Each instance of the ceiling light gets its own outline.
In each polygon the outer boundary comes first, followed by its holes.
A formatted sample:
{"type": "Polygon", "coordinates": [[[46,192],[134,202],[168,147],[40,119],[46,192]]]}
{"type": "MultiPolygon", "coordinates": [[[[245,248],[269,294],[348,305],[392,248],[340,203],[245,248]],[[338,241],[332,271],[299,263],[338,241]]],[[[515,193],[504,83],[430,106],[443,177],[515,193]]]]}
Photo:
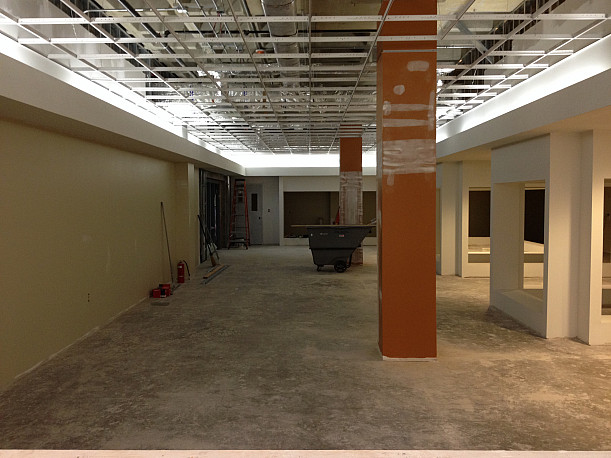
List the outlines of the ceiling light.
{"type": "Polygon", "coordinates": [[[185,14],[188,12],[186,8],[179,2],[181,1],[177,1],[174,5],[174,8],[177,13],[185,14]]]}

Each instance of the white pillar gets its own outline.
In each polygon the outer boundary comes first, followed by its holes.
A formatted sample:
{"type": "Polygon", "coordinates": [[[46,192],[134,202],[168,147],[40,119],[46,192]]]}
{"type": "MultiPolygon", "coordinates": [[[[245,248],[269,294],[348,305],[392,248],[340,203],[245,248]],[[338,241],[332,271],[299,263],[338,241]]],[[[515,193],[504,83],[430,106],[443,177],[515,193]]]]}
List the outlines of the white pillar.
{"type": "Polygon", "coordinates": [[[604,180],[611,178],[611,131],[594,131],[583,135],[581,147],[582,167],[581,207],[580,272],[578,322],[578,338],[592,345],[605,344],[611,343],[611,316],[602,316],[601,308],[602,304],[602,251],[604,198],[604,180]]]}
{"type": "Polygon", "coordinates": [[[448,163],[439,164],[437,170],[437,177],[439,192],[439,235],[439,261],[437,271],[438,275],[456,275],[457,271],[456,266],[457,262],[456,258],[457,254],[456,246],[457,236],[457,216],[458,174],[459,167],[458,163],[448,163]]]}
{"type": "Polygon", "coordinates": [[[490,260],[491,276],[490,280],[491,298],[491,304],[495,305],[498,294],[507,291],[523,289],[524,241],[524,183],[517,183],[509,183],[493,184],[491,195],[491,253],[490,260]]]}
{"type": "Polygon", "coordinates": [[[544,299],[546,305],[547,323],[546,338],[577,336],[577,312],[579,281],[579,240],[580,218],[581,142],[578,134],[564,133],[553,133],[550,138],[550,163],[549,178],[546,182],[545,224],[544,299]]]}

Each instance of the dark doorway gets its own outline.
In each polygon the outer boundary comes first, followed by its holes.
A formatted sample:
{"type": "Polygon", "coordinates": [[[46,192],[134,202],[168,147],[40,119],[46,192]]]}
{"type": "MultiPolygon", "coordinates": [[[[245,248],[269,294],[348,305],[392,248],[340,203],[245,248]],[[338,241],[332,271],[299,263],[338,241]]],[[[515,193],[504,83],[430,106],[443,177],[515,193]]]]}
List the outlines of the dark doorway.
{"type": "MultiPolygon", "coordinates": [[[[224,242],[225,237],[223,232],[225,229],[224,219],[226,211],[224,207],[227,193],[226,188],[226,183],[223,179],[224,177],[213,174],[200,169],[200,216],[203,224],[210,231],[211,240],[217,247],[221,247],[224,242]]],[[[204,238],[200,233],[200,262],[206,261],[208,256],[204,238]]]]}
{"type": "Polygon", "coordinates": [[[544,230],[545,208],[545,189],[527,189],[525,192],[525,199],[524,232],[524,240],[544,244],[544,230]]]}

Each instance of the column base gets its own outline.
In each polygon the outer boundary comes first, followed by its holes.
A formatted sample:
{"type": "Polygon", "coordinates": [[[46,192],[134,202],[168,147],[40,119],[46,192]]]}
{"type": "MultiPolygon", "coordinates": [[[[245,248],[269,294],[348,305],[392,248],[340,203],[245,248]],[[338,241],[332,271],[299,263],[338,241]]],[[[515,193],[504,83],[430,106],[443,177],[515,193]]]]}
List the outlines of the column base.
{"type": "Polygon", "coordinates": [[[395,358],[384,356],[382,356],[382,357],[384,361],[399,362],[436,362],[437,358],[436,357],[414,358],[395,358]]]}

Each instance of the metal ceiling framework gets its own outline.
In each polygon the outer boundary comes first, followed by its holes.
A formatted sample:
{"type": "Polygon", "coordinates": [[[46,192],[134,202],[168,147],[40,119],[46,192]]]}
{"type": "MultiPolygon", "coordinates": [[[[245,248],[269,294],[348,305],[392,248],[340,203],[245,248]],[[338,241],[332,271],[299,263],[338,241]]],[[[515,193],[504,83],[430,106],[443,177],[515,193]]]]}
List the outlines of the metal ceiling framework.
{"type": "Polygon", "coordinates": [[[382,41],[438,40],[437,126],[441,126],[610,33],[610,2],[591,0],[438,0],[438,15],[408,16],[378,14],[381,1],[263,0],[46,0],[0,0],[0,33],[110,90],[118,85],[168,113],[170,119],[209,146],[236,154],[336,154],[341,136],[363,136],[364,151],[375,151],[376,91],[375,45],[382,41]],[[408,24],[404,37],[381,37],[381,26],[388,21],[437,21],[437,36],[410,36],[408,24]],[[330,10],[339,14],[322,14],[330,10]]]}

